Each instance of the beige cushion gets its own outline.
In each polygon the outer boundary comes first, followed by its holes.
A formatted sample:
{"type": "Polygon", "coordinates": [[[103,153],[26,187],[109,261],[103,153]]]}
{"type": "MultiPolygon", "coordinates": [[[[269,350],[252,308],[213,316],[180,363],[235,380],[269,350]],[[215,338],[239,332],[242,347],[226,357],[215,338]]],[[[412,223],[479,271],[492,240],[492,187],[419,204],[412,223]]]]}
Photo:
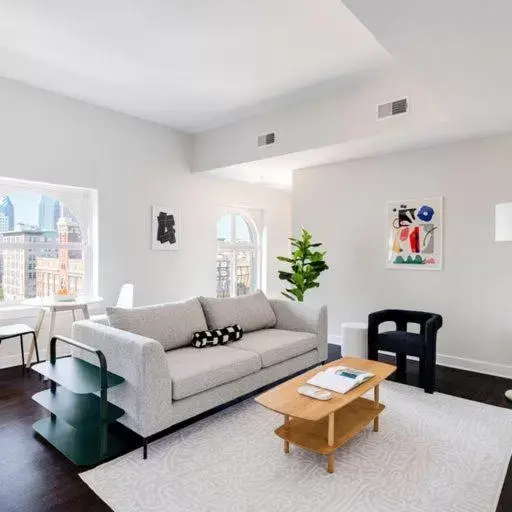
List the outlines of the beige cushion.
{"type": "Polygon", "coordinates": [[[207,328],[205,317],[198,299],[194,298],[181,302],[163,304],[126,309],[114,307],[106,307],[107,313],[111,326],[123,330],[159,341],[163,346],[164,350],[170,350],[188,345],[192,342],[194,332],[206,330],[207,328]]]}
{"type": "Polygon", "coordinates": [[[166,353],[167,364],[169,369],[172,383],[172,396],[175,401],[235,380],[255,372],[261,369],[260,358],[256,353],[238,350],[224,346],[217,346],[200,350],[194,347],[189,347],[173,350],[166,353]]]}
{"type": "Polygon", "coordinates": [[[236,343],[236,349],[249,351],[257,353],[261,358],[262,367],[268,367],[294,357],[305,353],[318,347],[318,339],[315,334],[305,332],[274,329],[267,329],[249,333],[244,335],[242,339],[236,343]]]}
{"type": "Polygon", "coordinates": [[[274,312],[266,296],[260,290],[255,293],[239,297],[229,298],[211,298],[199,297],[204,311],[209,329],[219,329],[230,325],[237,324],[241,326],[245,333],[275,326],[277,320],[274,312]]]}

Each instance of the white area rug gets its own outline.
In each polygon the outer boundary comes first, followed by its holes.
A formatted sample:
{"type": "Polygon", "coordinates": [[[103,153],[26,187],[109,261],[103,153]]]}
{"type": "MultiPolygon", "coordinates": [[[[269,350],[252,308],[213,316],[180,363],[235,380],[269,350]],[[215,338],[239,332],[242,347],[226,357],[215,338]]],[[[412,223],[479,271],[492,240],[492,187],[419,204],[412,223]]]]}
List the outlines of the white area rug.
{"type": "Polygon", "coordinates": [[[281,422],[281,416],[265,409],[250,399],[149,445],[148,459],[144,461],[140,449],[82,474],[82,478],[102,500],[117,512],[353,512],[495,512],[512,448],[512,411],[440,394],[428,395],[419,389],[386,381],[381,387],[381,400],[387,407],[381,416],[380,432],[373,433],[371,426],[335,453],[335,474],[326,473],[327,458],[293,446],[289,455],[283,453],[281,440],[272,432],[281,422]]]}

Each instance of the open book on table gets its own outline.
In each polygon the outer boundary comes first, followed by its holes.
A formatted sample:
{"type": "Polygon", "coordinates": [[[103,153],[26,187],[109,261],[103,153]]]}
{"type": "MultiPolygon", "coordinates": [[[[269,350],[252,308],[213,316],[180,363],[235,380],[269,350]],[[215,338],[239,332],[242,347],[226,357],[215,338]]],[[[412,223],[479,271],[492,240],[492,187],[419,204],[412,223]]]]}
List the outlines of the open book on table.
{"type": "Polygon", "coordinates": [[[334,367],[330,367],[318,373],[307,381],[308,384],[340,393],[346,393],[373,377],[374,375],[371,373],[343,366],[336,366],[334,367]]]}

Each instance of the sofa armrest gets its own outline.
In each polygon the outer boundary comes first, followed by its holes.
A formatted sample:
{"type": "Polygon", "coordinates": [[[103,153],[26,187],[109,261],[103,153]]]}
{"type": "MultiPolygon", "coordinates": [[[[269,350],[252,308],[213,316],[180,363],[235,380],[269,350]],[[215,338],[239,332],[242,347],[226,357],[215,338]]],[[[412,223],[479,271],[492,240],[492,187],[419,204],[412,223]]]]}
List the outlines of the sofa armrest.
{"type": "MultiPolygon", "coordinates": [[[[123,377],[126,381],[108,391],[108,400],[125,410],[125,414],[119,421],[145,438],[167,427],[170,423],[172,400],[172,383],[163,348],[158,341],[87,320],[73,323],[72,337],[76,340],[101,350],[107,359],[108,370],[123,377]]],[[[98,363],[86,351],[74,350],[72,354],[96,365],[98,363]]]]}
{"type": "Polygon", "coordinates": [[[324,305],[319,308],[312,308],[301,303],[298,303],[287,300],[271,299],[270,302],[277,319],[276,329],[309,332],[317,335],[318,339],[318,348],[320,355],[321,361],[327,360],[328,344],[328,329],[327,306],[324,305]]]}

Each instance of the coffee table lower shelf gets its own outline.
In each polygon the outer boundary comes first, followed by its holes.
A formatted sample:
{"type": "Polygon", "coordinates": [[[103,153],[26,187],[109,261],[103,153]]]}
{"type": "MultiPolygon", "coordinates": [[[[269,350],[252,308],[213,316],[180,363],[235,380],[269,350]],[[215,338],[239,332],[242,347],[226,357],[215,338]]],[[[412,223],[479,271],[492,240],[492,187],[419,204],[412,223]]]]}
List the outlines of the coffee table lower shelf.
{"type": "Polygon", "coordinates": [[[285,419],[285,424],[274,430],[276,434],[285,441],[285,452],[287,452],[287,442],[323,455],[330,455],[362,430],[384,410],[385,405],[363,398],[358,398],[349,404],[333,413],[333,438],[329,444],[329,415],[318,421],[312,421],[296,418],[285,419]]]}

